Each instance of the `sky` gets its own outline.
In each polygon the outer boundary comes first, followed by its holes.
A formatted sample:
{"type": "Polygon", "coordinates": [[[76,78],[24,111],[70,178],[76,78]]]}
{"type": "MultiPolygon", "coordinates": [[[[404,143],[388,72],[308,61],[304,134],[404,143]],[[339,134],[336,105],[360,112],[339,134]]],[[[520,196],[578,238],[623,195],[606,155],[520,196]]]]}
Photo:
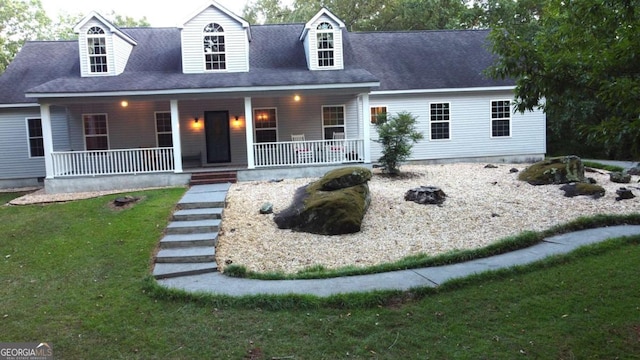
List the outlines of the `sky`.
{"type": "MultiPolygon", "coordinates": [[[[146,16],[151,26],[158,27],[173,27],[182,23],[197,11],[204,7],[212,1],[204,0],[169,0],[165,1],[153,0],[116,0],[98,1],[76,0],[40,0],[49,18],[56,19],[58,14],[62,13],[87,15],[92,10],[96,11],[102,15],[108,15],[113,10],[119,15],[132,17],[138,19],[146,16]]],[[[216,0],[219,4],[238,15],[242,16],[242,9],[249,0],[216,0]]]]}

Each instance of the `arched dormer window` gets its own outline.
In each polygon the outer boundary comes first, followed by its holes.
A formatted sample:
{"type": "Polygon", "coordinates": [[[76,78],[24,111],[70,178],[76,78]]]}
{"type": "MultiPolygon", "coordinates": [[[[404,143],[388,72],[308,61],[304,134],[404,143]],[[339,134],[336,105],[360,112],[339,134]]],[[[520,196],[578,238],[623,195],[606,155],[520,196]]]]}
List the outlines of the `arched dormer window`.
{"type": "Polygon", "coordinates": [[[106,39],[105,32],[101,27],[93,26],[87,32],[87,38],[89,59],[90,71],[92,73],[108,73],[106,39]]]}
{"type": "Polygon", "coordinates": [[[317,27],[317,42],[318,64],[319,67],[334,67],[334,38],[333,27],[330,23],[322,22],[317,27]]]}
{"type": "Polygon", "coordinates": [[[203,34],[203,48],[205,59],[205,70],[225,70],[226,68],[225,42],[224,29],[218,23],[210,23],[204,27],[203,34]]]}

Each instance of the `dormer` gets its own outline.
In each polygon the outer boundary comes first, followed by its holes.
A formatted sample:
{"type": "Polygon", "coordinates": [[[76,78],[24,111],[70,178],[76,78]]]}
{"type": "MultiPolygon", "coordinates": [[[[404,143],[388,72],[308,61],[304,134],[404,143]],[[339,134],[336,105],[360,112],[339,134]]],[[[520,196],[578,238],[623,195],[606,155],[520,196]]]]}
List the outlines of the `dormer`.
{"type": "Polygon", "coordinates": [[[249,43],[251,39],[250,27],[248,22],[231,12],[214,1],[197,12],[187,20],[181,28],[182,56],[183,73],[210,73],[249,72],[249,43]]]}
{"type": "Polygon", "coordinates": [[[344,68],[343,43],[342,34],[345,24],[336,16],[327,9],[323,8],[306,24],[300,38],[304,45],[308,67],[311,70],[340,70],[344,68]]]}
{"type": "Polygon", "coordinates": [[[78,35],[78,37],[81,77],[106,76],[113,76],[121,74],[124,70],[132,50],[136,44],[135,40],[120,30],[114,25],[96,12],[92,12],[73,28],[78,35]]]}

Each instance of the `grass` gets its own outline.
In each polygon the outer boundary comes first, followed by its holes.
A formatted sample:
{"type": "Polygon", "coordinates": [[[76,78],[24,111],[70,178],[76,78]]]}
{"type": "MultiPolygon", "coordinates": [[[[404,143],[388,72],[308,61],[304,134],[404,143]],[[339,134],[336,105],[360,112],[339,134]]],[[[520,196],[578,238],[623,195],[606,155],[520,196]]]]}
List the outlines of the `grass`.
{"type": "Polygon", "coordinates": [[[29,192],[0,192],[0,206],[6,204],[12,200],[27,194],[29,192]]]}
{"type": "Polygon", "coordinates": [[[623,167],[612,165],[608,165],[596,162],[587,161],[583,161],[583,166],[588,167],[600,169],[612,172],[623,172],[625,169],[623,167]]]}
{"type": "MultiPolygon", "coordinates": [[[[103,358],[115,359],[188,358],[244,359],[427,359],[511,359],[519,357],[540,358],[631,358],[640,352],[640,284],[640,237],[613,240],[529,266],[480,275],[448,283],[437,289],[345,295],[322,299],[306,296],[279,296],[236,298],[194,295],[160,289],[149,276],[150,259],[175,204],[185,189],[171,189],[137,193],[143,200],[128,210],[114,210],[107,205],[116,195],[68,203],[0,208],[0,300],[0,339],[5,342],[46,341],[52,343],[56,359],[103,358]]],[[[576,227],[593,225],[586,220],[576,227]]]]}

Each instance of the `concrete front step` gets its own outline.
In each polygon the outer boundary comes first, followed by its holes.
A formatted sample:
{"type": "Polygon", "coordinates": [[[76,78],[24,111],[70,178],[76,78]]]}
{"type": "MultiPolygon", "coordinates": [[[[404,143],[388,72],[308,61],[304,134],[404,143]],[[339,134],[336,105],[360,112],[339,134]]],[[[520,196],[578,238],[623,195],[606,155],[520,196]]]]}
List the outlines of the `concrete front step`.
{"type": "Polygon", "coordinates": [[[180,248],[204,246],[216,246],[218,239],[218,232],[206,232],[208,233],[186,234],[180,234],[166,235],[161,239],[160,244],[160,248],[164,249],[173,248],[180,248]]]}
{"type": "Polygon", "coordinates": [[[220,226],[221,220],[219,219],[207,219],[205,220],[183,221],[174,221],[169,223],[166,229],[166,235],[190,234],[209,233],[218,231],[220,226]]]}
{"type": "Polygon", "coordinates": [[[211,262],[215,261],[215,248],[210,246],[204,246],[200,247],[177,248],[161,249],[156,256],[156,263],[196,263],[211,262]]]}
{"type": "Polygon", "coordinates": [[[223,208],[197,208],[195,209],[191,209],[179,210],[173,213],[173,221],[193,221],[197,220],[218,219],[222,219],[223,208]]]}
{"type": "Polygon", "coordinates": [[[177,204],[177,209],[191,209],[214,208],[223,208],[225,207],[227,191],[232,184],[227,183],[223,184],[202,185],[194,186],[190,189],[186,193],[177,204]]]}
{"type": "Polygon", "coordinates": [[[184,276],[197,275],[206,273],[217,272],[217,262],[203,262],[201,263],[156,263],[153,272],[153,276],[157,279],[163,279],[184,276]]]}

